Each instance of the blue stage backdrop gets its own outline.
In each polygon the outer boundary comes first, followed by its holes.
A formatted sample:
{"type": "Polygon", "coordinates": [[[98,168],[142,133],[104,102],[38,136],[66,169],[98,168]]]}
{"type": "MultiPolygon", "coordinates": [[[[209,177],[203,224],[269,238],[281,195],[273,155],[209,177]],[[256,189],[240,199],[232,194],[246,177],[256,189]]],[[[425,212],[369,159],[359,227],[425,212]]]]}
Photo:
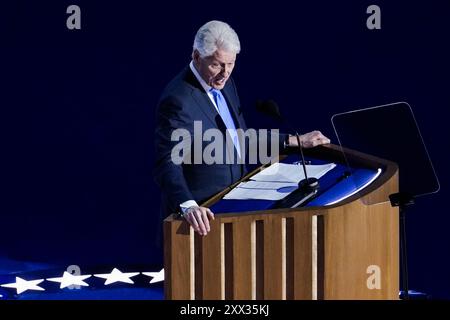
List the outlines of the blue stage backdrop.
{"type": "Polygon", "coordinates": [[[249,125],[255,127],[275,127],[274,123],[255,112],[255,99],[270,98],[278,102],[284,114],[296,124],[301,132],[319,129],[337,143],[329,118],[335,113],[405,100],[412,106],[441,183],[441,193],[421,199],[409,213],[407,226],[411,288],[441,298],[450,298],[449,218],[445,201],[449,196],[448,109],[450,105],[450,50],[448,44],[450,33],[450,1],[319,1],[309,2],[287,1],[254,2],[234,1],[217,2],[205,1],[74,1],[9,1],[2,4],[0,12],[0,51],[1,209],[0,255],[14,261],[29,261],[63,265],[104,265],[161,264],[161,253],[152,242],[160,203],[159,191],[152,179],[154,112],[159,95],[167,82],[189,63],[195,31],[205,22],[216,19],[228,22],[239,33],[242,49],[233,74],[249,125]],[[82,9],[81,30],[68,30],[66,8],[75,3],[82,9]],[[382,29],[370,30],[366,28],[367,7],[372,4],[380,5],[382,29]]]}

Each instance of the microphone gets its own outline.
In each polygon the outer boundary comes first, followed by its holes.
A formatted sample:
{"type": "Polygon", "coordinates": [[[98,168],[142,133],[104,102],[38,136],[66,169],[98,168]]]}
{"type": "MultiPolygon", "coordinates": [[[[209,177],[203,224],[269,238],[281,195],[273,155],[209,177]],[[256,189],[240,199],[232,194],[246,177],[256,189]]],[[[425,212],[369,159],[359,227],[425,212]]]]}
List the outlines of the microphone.
{"type": "Polygon", "coordinates": [[[314,192],[318,190],[320,186],[317,178],[312,177],[308,177],[305,162],[303,150],[300,139],[300,136],[296,129],[281,115],[278,105],[275,101],[271,100],[264,101],[260,100],[256,100],[256,109],[260,112],[273,118],[278,121],[286,124],[290,129],[294,131],[297,139],[298,147],[300,152],[302,165],[305,178],[298,183],[298,188],[306,192],[314,192]]]}

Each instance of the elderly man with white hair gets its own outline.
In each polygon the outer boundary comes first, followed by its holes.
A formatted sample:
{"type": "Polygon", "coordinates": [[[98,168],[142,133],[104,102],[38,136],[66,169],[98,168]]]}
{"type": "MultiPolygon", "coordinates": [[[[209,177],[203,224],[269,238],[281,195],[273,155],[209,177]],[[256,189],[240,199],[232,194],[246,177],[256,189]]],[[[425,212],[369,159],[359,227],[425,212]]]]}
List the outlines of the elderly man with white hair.
{"type": "MultiPolygon", "coordinates": [[[[230,135],[237,152],[246,148],[236,136],[237,129],[247,130],[236,87],[231,75],[235,66],[236,58],[241,49],[238,34],[227,24],[220,21],[210,21],[201,27],[196,34],[193,45],[192,60],[188,66],[168,84],[161,96],[157,109],[155,137],[156,157],[154,169],[154,177],[162,192],[161,220],[173,212],[180,212],[199,235],[206,235],[210,230],[209,220],[215,217],[209,208],[199,206],[199,204],[237,181],[246,174],[245,164],[237,162],[232,163],[210,164],[203,163],[193,164],[189,161],[181,164],[173,162],[172,151],[178,142],[171,139],[174,130],[184,129],[195,139],[194,121],[201,122],[202,133],[209,129],[218,129],[230,135]]],[[[329,143],[329,139],[324,136],[317,130],[301,136],[302,146],[309,147],[329,143]]],[[[297,146],[297,141],[295,137],[280,134],[278,143],[281,149],[287,145],[297,146]]]]}

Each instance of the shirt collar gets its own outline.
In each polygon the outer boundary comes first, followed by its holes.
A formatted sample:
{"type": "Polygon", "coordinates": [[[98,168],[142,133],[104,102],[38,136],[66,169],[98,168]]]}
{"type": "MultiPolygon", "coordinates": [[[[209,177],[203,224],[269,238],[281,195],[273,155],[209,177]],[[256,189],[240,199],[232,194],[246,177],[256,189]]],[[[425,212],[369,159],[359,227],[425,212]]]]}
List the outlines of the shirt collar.
{"type": "Polygon", "coordinates": [[[212,87],[208,85],[200,75],[194,65],[193,61],[191,61],[189,65],[190,68],[194,75],[201,85],[207,94],[208,93],[209,93],[212,88],[212,87]]]}

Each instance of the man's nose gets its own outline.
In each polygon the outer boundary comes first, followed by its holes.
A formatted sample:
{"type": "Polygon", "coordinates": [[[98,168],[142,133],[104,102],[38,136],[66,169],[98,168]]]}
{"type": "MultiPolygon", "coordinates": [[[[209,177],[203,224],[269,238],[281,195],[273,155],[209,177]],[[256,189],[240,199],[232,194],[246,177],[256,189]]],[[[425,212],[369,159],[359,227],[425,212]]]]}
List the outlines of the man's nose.
{"type": "Polygon", "coordinates": [[[229,76],[231,72],[232,68],[229,66],[225,65],[222,69],[222,75],[225,76],[229,76]]]}

